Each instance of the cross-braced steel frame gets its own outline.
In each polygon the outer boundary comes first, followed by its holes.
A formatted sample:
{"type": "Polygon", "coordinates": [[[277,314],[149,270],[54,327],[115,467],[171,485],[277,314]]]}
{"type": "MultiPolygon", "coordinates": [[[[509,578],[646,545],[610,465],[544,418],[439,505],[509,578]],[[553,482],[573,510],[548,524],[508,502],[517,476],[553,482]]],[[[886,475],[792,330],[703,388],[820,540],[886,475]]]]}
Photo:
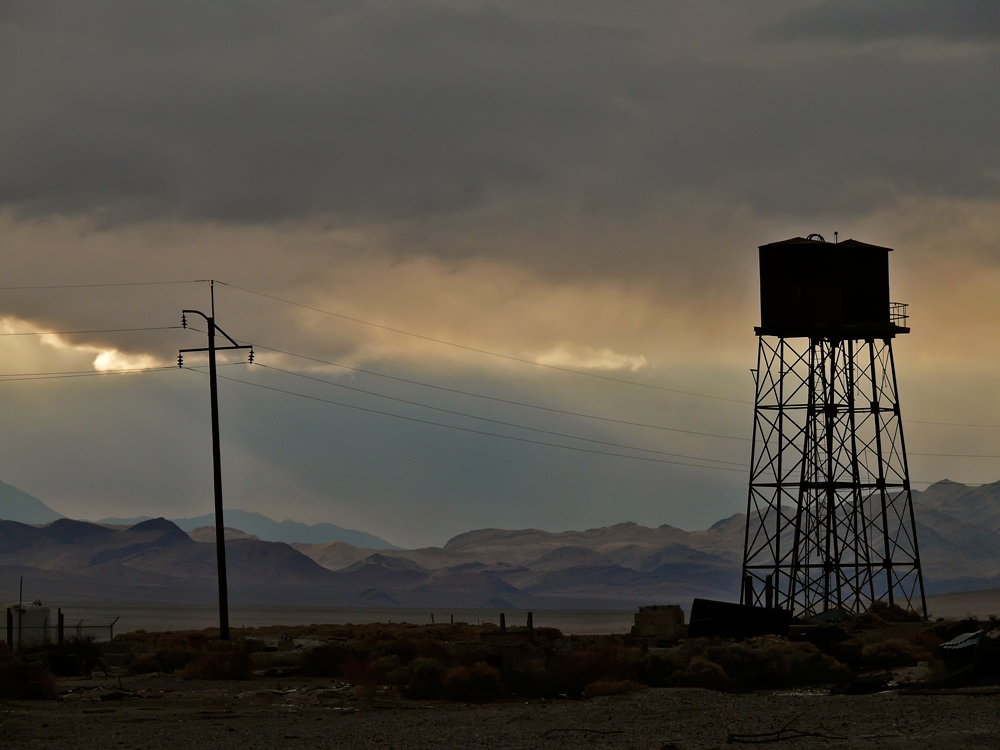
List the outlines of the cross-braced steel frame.
{"type": "Polygon", "coordinates": [[[743,603],[778,607],[809,616],[836,607],[855,613],[866,611],[874,601],[886,601],[927,615],[891,342],[893,338],[840,340],[826,338],[794,339],[759,335],[752,459],[743,568],[743,603]]]}

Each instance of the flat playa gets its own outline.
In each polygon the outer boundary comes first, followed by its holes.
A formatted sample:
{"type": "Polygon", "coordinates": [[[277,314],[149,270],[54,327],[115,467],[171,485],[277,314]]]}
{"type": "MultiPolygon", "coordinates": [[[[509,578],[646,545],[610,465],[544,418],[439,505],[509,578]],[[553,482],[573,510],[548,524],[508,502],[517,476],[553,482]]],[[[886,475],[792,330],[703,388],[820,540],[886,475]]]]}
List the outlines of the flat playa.
{"type": "Polygon", "coordinates": [[[580,700],[512,700],[482,705],[391,699],[363,693],[336,680],[273,677],[231,682],[182,681],[178,677],[159,675],[60,679],[61,701],[10,701],[0,706],[0,746],[7,748],[85,749],[101,748],[274,750],[349,748],[546,748],[632,748],[644,750],[740,747],[726,742],[729,733],[772,732],[794,720],[793,729],[825,735],[794,738],[767,745],[776,748],[1000,748],[1000,695],[978,694],[924,696],[887,693],[865,696],[832,696],[821,690],[769,691],[738,695],[683,688],[649,689],[629,695],[580,700]]]}

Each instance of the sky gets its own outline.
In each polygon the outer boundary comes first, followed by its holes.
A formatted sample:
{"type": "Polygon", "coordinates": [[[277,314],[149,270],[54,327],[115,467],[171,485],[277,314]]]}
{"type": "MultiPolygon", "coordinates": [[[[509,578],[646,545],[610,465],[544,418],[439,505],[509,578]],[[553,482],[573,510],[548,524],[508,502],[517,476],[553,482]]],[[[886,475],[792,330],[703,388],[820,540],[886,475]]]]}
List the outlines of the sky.
{"type": "Polygon", "coordinates": [[[581,529],[628,521],[697,529],[745,508],[758,310],[757,245],[814,232],[891,247],[891,298],[910,304],[912,332],[894,345],[902,409],[914,482],[1000,480],[1000,453],[1000,427],[1000,414],[995,382],[1000,355],[1000,138],[1000,7],[988,0],[681,2],[615,0],[364,2],[174,0],[62,2],[0,0],[0,334],[0,351],[3,375],[76,372],[86,377],[0,378],[0,477],[73,517],[202,515],[213,508],[207,377],[196,369],[93,373],[175,366],[178,349],[205,346],[204,332],[178,329],[181,309],[209,310],[213,278],[218,324],[238,341],[256,344],[254,366],[229,353],[219,386],[226,506],[365,530],[402,546],[435,545],[474,527],[581,529]]]}

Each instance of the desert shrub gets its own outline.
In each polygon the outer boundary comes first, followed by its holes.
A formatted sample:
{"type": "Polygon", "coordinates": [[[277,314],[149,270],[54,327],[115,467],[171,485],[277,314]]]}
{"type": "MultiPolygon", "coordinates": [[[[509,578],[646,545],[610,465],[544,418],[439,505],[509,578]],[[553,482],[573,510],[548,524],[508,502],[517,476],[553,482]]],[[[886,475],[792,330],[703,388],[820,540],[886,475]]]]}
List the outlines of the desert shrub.
{"type": "Polygon", "coordinates": [[[396,681],[404,697],[420,699],[427,699],[440,697],[443,691],[444,681],[448,671],[444,664],[436,660],[422,657],[416,659],[409,665],[400,669],[396,676],[396,681]]]}
{"type": "Polygon", "coordinates": [[[734,690],[749,690],[765,688],[779,688],[813,684],[827,684],[849,679],[850,671],[842,664],[819,650],[815,645],[808,643],[794,643],[778,638],[759,638],[744,643],[714,644],[707,649],[708,658],[720,664],[733,682],[729,687],[734,690]]]}
{"type": "Polygon", "coordinates": [[[924,650],[929,653],[933,653],[936,648],[943,642],[940,636],[935,632],[926,630],[922,630],[911,635],[909,639],[912,644],[917,647],[924,650]]]}
{"type": "MultiPolygon", "coordinates": [[[[67,655],[85,657],[100,657],[102,654],[101,646],[96,642],[94,636],[85,636],[81,638],[68,638],[64,641],[64,645],[61,653],[67,655]]],[[[44,646],[51,653],[59,653],[59,647],[55,643],[44,646]]]]}
{"type": "Polygon", "coordinates": [[[876,615],[886,622],[919,622],[923,620],[923,616],[919,613],[915,611],[905,609],[894,603],[891,604],[883,601],[877,601],[872,603],[867,613],[876,615]]]}
{"type": "Polygon", "coordinates": [[[668,680],[678,668],[677,661],[663,654],[653,653],[641,657],[636,664],[636,672],[637,678],[642,684],[654,687],[661,687],[666,686],[668,680]]]}
{"type": "Polygon", "coordinates": [[[54,677],[39,665],[10,658],[8,656],[0,661],[0,699],[19,700],[50,699],[57,699],[56,685],[54,677]]]}
{"type": "Polygon", "coordinates": [[[929,661],[934,658],[929,651],[909,641],[900,639],[890,639],[883,641],[865,645],[862,650],[862,656],[861,667],[869,669],[889,669],[896,667],[915,666],[921,661],[929,661]]]}
{"type": "Polygon", "coordinates": [[[464,665],[453,668],[447,672],[442,684],[446,696],[450,699],[473,702],[484,702],[502,697],[507,694],[507,689],[498,670],[485,662],[479,662],[470,666],[464,665]]]}
{"type": "MultiPolygon", "coordinates": [[[[801,662],[819,655],[818,649],[810,644],[792,644],[785,641],[766,641],[762,642],[724,643],[712,644],[706,651],[707,658],[721,666],[733,683],[732,688],[737,689],[772,688],[786,687],[793,683],[792,671],[801,669],[801,662]]],[[[807,674],[806,679],[811,682],[811,676],[807,674]]]]}
{"type": "Polygon", "coordinates": [[[800,685],[837,683],[849,679],[851,673],[845,666],[809,643],[793,643],[783,639],[766,637],[739,643],[719,640],[697,639],[664,651],[645,656],[636,663],[636,677],[646,685],[655,686],[701,687],[716,690],[745,691],[757,689],[790,687],[800,685]]]}
{"type": "Polygon", "coordinates": [[[134,658],[129,665],[128,672],[133,675],[142,674],[149,674],[161,671],[160,663],[153,655],[145,654],[134,658]]]}
{"type": "Polygon", "coordinates": [[[581,697],[586,685],[599,680],[626,680],[635,678],[638,653],[637,649],[629,649],[616,642],[600,642],[593,647],[558,653],[552,658],[550,667],[558,687],[558,693],[577,698],[581,697]]]}
{"type": "Polygon", "coordinates": [[[166,647],[157,650],[153,656],[159,665],[161,672],[172,673],[185,667],[199,656],[199,653],[189,648],[177,647],[166,647]]]}
{"type": "Polygon", "coordinates": [[[350,676],[356,678],[358,674],[364,671],[371,659],[371,654],[367,649],[341,644],[329,644],[311,649],[303,653],[299,660],[300,672],[305,675],[319,677],[337,677],[346,678],[350,676]]]}
{"type": "Polygon", "coordinates": [[[401,667],[399,656],[393,655],[381,657],[372,662],[368,671],[370,677],[376,684],[385,685],[391,684],[395,679],[401,667]]]}
{"type": "Polygon", "coordinates": [[[872,602],[868,610],[863,614],[848,621],[845,625],[850,631],[885,629],[890,623],[911,622],[919,622],[923,620],[922,615],[916,612],[904,609],[898,605],[880,601],[872,602]]]}
{"type": "Polygon", "coordinates": [[[539,627],[534,629],[535,637],[542,640],[554,640],[561,639],[564,637],[562,632],[558,629],[553,627],[539,627]]]}
{"type": "Polygon", "coordinates": [[[602,696],[612,696],[628,694],[641,690],[643,686],[636,682],[631,680],[612,681],[606,680],[598,680],[586,686],[584,693],[584,698],[590,698],[602,696]]]}
{"type": "Polygon", "coordinates": [[[383,656],[396,656],[403,666],[411,663],[418,658],[429,658],[444,662],[449,660],[449,650],[441,642],[426,635],[417,635],[411,636],[407,634],[397,638],[387,639],[378,643],[377,648],[378,653],[383,656]]]}
{"type": "Polygon", "coordinates": [[[206,652],[187,664],[183,669],[182,676],[185,680],[199,679],[204,680],[241,680],[250,678],[251,668],[251,658],[248,652],[240,648],[227,648],[221,650],[206,652]]]}
{"type": "Polygon", "coordinates": [[[501,679],[510,691],[520,696],[532,698],[553,698],[565,692],[565,680],[546,667],[544,659],[509,662],[505,660],[500,669],[501,679]]]}
{"type": "Polygon", "coordinates": [[[682,669],[675,671],[670,680],[671,686],[686,687],[699,687],[719,691],[725,690],[729,685],[729,678],[722,666],[701,656],[696,656],[682,669]]]}
{"type": "Polygon", "coordinates": [[[129,674],[148,674],[157,672],[172,673],[182,669],[195,660],[203,653],[186,648],[169,646],[158,650],[153,654],[145,654],[136,656],[130,663],[128,668],[129,674]]]}

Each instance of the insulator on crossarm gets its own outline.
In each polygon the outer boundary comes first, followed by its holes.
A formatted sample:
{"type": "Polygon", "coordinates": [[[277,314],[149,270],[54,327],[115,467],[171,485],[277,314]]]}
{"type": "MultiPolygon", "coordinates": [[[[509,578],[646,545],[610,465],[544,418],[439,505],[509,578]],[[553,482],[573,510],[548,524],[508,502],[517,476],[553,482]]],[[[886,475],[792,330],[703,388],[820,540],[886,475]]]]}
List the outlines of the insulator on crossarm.
{"type": "Polygon", "coordinates": [[[253,364],[255,359],[255,354],[253,348],[251,347],[249,354],[248,360],[250,364],[253,364]]]}
{"type": "Polygon", "coordinates": [[[179,368],[183,368],[183,356],[182,354],[178,354],[178,366],[179,368]]]}
{"type": "Polygon", "coordinates": [[[182,328],[186,329],[187,323],[186,318],[186,314],[182,312],[182,328]]]}

